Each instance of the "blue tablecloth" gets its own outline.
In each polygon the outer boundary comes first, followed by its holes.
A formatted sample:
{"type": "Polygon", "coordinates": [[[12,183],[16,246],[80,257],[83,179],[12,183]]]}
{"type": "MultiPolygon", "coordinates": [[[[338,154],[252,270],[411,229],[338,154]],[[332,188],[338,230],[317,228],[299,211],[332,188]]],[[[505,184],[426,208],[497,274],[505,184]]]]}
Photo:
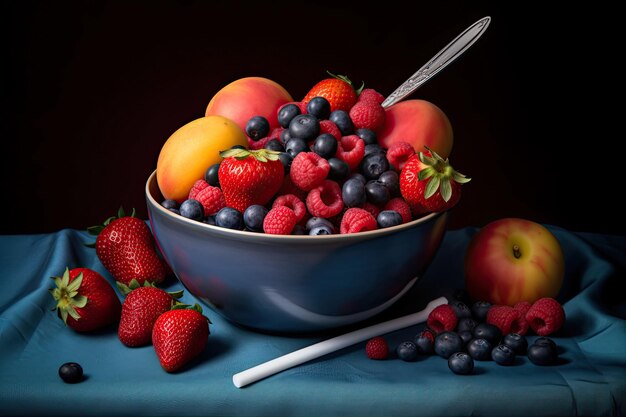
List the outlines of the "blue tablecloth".
{"type": "MultiPolygon", "coordinates": [[[[82,245],[92,239],[83,231],[63,230],[53,234],[0,236],[0,415],[268,415],[330,416],[507,415],[626,415],[626,297],[623,289],[626,278],[626,237],[575,233],[551,226],[566,254],[566,282],[559,297],[565,308],[568,322],[555,339],[562,349],[560,366],[538,367],[522,357],[515,366],[503,367],[491,362],[477,362],[475,375],[458,376],[451,373],[445,360],[432,355],[411,363],[392,358],[384,361],[367,360],[362,343],[288,370],[239,390],[230,382],[233,374],[265,361],[325,339],[338,333],[286,337],[252,332],[229,323],[205,306],[205,312],[213,321],[208,347],[201,357],[183,372],[168,375],[160,366],[152,346],[128,349],[118,340],[115,327],[92,334],[78,334],[65,327],[52,311],[53,301],[47,290],[53,284],[49,277],[61,274],[66,266],[94,268],[112,281],[92,250],[82,245]],[[71,385],[63,383],[57,373],[60,364],[77,360],[85,369],[86,381],[71,385]]],[[[437,255],[424,277],[400,302],[376,318],[343,331],[421,310],[429,300],[463,287],[462,258],[475,227],[448,232],[437,255]]],[[[412,338],[422,326],[415,326],[386,335],[391,347],[412,338]]],[[[173,278],[166,287],[170,289],[182,288],[173,278]]],[[[197,301],[187,292],[182,300],[192,304],[197,301]]]]}

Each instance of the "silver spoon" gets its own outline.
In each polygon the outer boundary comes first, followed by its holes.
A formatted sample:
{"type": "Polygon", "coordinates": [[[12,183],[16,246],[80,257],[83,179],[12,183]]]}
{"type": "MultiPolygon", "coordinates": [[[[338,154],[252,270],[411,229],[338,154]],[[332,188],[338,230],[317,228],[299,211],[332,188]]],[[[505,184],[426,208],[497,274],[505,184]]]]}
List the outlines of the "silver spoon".
{"type": "Polygon", "coordinates": [[[412,93],[461,55],[480,38],[490,24],[491,18],[488,16],[479,20],[470,26],[440,51],[429,61],[401,85],[383,101],[382,106],[386,108],[402,100],[412,93]]]}

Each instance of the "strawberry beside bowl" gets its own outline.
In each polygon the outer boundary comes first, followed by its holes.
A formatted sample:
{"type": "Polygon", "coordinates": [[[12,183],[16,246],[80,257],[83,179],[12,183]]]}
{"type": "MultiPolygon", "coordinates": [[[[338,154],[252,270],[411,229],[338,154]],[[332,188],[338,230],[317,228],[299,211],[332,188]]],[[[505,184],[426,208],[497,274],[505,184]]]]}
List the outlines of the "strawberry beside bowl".
{"type": "Polygon", "coordinates": [[[216,312],[230,321],[246,327],[262,331],[299,333],[323,330],[355,323],[374,316],[389,307],[406,293],[423,273],[438,249],[446,229],[448,212],[433,213],[408,223],[388,228],[351,234],[319,236],[273,235],[226,229],[187,219],[171,212],[161,206],[162,197],[154,173],[148,178],[145,191],[151,228],[162,253],[176,275],[189,292],[203,301],[216,312]]]}

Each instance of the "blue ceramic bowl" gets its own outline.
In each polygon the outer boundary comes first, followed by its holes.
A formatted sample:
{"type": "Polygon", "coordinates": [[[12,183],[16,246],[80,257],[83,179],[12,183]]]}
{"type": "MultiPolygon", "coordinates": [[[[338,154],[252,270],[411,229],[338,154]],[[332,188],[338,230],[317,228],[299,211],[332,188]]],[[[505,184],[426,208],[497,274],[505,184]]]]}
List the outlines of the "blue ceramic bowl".
{"type": "Polygon", "coordinates": [[[281,236],[226,229],[190,220],[167,210],[160,205],[163,198],[158,188],[155,172],[149,178],[146,185],[147,206],[152,230],[160,249],[176,275],[189,292],[210,306],[213,310],[232,322],[258,330],[274,332],[305,332],[318,331],[359,322],[373,316],[389,307],[413,286],[433,258],[446,230],[448,213],[435,213],[402,225],[379,230],[343,235],[311,236],[281,236]]]}

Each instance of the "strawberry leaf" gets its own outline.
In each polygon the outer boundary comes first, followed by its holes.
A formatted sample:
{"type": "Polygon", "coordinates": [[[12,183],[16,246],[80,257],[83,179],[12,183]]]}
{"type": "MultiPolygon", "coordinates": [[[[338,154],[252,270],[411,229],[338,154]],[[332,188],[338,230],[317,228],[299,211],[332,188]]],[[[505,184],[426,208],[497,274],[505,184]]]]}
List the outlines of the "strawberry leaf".
{"type": "Polygon", "coordinates": [[[433,168],[431,167],[421,170],[418,174],[418,180],[421,181],[428,178],[432,177],[436,172],[437,171],[433,168]]]}
{"type": "Polygon", "coordinates": [[[443,178],[440,183],[440,193],[444,201],[447,202],[449,201],[452,195],[452,190],[449,178],[443,178]]]}
{"type": "Polygon", "coordinates": [[[125,213],[125,212],[122,206],[120,206],[120,208],[118,210],[117,214],[117,218],[121,218],[126,216],[125,213]]]}
{"type": "Polygon", "coordinates": [[[434,195],[438,189],[440,184],[440,177],[436,175],[432,177],[431,178],[428,182],[425,189],[424,196],[427,199],[434,195]]]}
{"type": "Polygon", "coordinates": [[[265,156],[259,153],[254,153],[256,154],[253,154],[256,159],[261,162],[267,162],[268,160],[265,156]]]}
{"type": "Polygon", "coordinates": [[[418,157],[420,161],[426,165],[431,166],[435,166],[436,164],[436,160],[433,158],[428,156],[422,152],[419,152],[418,157]]]}
{"type": "Polygon", "coordinates": [[[178,290],[180,291],[168,292],[168,294],[174,299],[179,299],[183,296],[184,290],[178,290]]]}
{"type": "Polygon", "coordinates": [[[82,284],[83,276],[82,271],[72,282],[68,284],[66,288],[68,292],[74,292],[78,290],[82,284]]]}
{"type": "Polygon", "coordinates": [[[241,160],[242,159],[244,159],[251,154],[250,153],[247,149],[236,148],[232,148],[227,150],[220,152],[220,156],[223,158],[234,157],[241,160]]]}
{"type": "Polygon", "coordinates": [[[77,295],[73,297],[73,301],[72,305],[75,307],[82,308],[87,304],[88,298],[85,296],[81,295],[77,295]]]}
{"type": "Polygon", "coordinates": [[[453,180],[458,183],[463,184],[469,182],[471,179],[460,173],[456,171],[455,171],[452,176],[453,180]]]}

